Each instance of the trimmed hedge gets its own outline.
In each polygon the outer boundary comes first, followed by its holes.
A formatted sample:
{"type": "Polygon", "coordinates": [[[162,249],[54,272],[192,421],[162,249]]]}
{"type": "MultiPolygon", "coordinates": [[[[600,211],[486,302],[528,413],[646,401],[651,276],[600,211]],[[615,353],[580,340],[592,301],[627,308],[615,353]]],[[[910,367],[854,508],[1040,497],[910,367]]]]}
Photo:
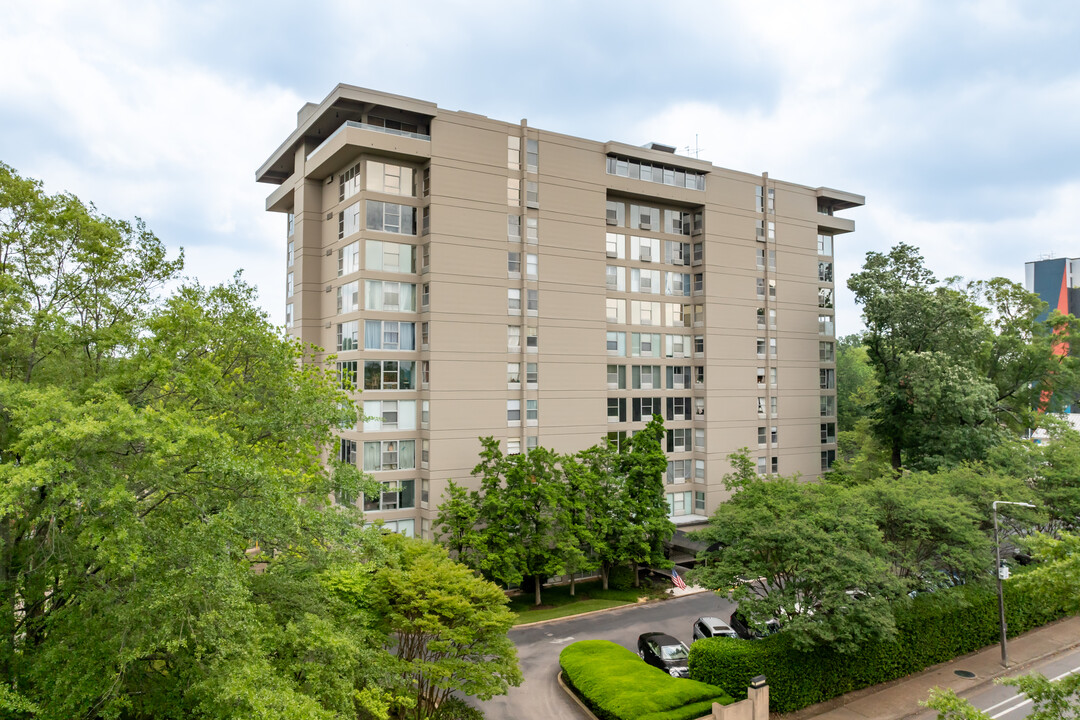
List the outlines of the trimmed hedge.
{"type": "Polygon", "coordinates": [[[560,654],[559,661],[567,683],[600,720],[694,720],[710,713],[713,702],[728,704],[734,701],[720,688],[688,679],[674,678],[664,671],[646,664],[634,653],[612,642],[601,640],[589,640],[570,644],[560,654]]]}
{"type": "MultiPolygon", "coordinates": [[[[997,642],[1000,636],[996,590],[991,587],[964,586],[922,595],[896,604],[894,611],[898,633],[895,642],[869,644],[857,653],[844,655],[823,647],[807,653],[795,650],[784,633],[753,641],[718,638],[696,641],[691,647],[689,662],[691,677],[720,687],[734,697],[745,697],[750,678],[765,673],[770,689],[770,709],[774,712],[790,712],[855,690],[900,678],[997,642]]],[[[1008,634],[1014,636],[1067,615],[1067,598],[1049,597],[1042,588],[1021,588],[1012,583],[1004,584],[1008,634]]]]}

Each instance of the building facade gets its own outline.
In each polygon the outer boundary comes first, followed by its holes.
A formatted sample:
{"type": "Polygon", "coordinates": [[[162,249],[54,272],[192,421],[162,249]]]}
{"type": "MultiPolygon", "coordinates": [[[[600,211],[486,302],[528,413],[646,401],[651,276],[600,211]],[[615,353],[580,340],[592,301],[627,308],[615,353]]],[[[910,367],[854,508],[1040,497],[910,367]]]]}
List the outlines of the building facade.
{"type": "MultiPolygon", "coordinates": [[[[1050,258],[1025,263],[1025,289],[1038,295],[1040,299],[1048,304],[1048,308],[1037,319],[1041,321],[1046,319],[1052,310],[1057,310],[1064,314],[1080,315],[1080,258],[1050,258]]],[[[1080,429],[1080,405],[1075,397],[1043,392],[1042,409],[1061,414],[1075,428],[1080,429]]],[[[1063,356],[1074,351],[1066,342],[1055,346],[1055,352],[1063,356]]],[[[1033,437],[1039,443],[1046,439],[1045,431],[1036,431],[1033,437]]]]}
{"type": "Polygon", "coordinates": [[[342,378],[356,385],[366,421],[341,433],[340,456],[384,483],[382,496],[361,499],[368,518],[381,518],[394,530],[429,537],[447,479],[470,485],[482,435],[498,437],[506,453],[526,452],[537,445],[571,453],[609,438],[619,443],[659,413],[667,426],[669,508],[677,525],[701,523],[726,496],[722,481],[731,451],[747,447],[759,470],[814,477],[835,458],[834,237],[854,230],[854,223],[833,213],[864,204],[860,195],[727,170],[654,143],[645,147],[581,139],[365,89],[339,84],[324,101],[301,108],[296,129],[257,171],[256,180],[277,185],[265,207],[287,217],[287,323],[290,333],[333,354],[342,378]]]}

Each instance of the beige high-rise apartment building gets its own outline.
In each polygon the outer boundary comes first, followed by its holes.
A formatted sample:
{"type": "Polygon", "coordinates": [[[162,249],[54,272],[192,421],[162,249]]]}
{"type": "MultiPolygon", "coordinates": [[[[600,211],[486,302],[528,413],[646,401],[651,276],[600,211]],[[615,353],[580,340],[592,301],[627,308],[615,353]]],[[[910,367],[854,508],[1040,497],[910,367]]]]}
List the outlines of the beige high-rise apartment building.
{"type": "Polygon", "coordinates": [[[578,451],[609,437],[619,442],[659,413],[667,422],[668,502],[677,525],[701,523],[726,496],[722,481],[730,452],[746,446],[760,471],[816,477],[835,458],[834,236],[854,230],[854,223],[833,213],[864,204],[863,196],[728,170],[654,143],[644,147],[582,139],[365,89],[340,84],[320,103],[301,108],[296,129],[257,171],[256,180],[277,185],[265,207],[287,216],[287,324],[291,333],[334,354],[342,376],[356,381],[367,421],[342,433],[340,457],[361,467],[384,485],[382,496],[362,499],[368,518],[383,518],[392,529],[429,536],[447,478],[470,484],[481,436],[495,436],[509,454],[540,445],[562,452],[578,451]]]}

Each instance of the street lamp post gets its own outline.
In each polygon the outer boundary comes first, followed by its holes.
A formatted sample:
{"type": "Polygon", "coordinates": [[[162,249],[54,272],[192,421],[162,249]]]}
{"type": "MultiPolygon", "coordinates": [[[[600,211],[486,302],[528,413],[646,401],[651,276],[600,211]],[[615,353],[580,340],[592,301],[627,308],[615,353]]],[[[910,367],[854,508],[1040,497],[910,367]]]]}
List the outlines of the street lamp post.
{"type": "Polygon", "coordinates": [[[997,511],[997,506],[1006,504],[1032,508],[1037,506],[1028,503],[1005,501],[992,502],[996,564],[997,587],[999,610],[1001,661],[1003,667],[1008,667],[1006,632],[1007,628],[1005,616],[1002,577],[997,511]]]}

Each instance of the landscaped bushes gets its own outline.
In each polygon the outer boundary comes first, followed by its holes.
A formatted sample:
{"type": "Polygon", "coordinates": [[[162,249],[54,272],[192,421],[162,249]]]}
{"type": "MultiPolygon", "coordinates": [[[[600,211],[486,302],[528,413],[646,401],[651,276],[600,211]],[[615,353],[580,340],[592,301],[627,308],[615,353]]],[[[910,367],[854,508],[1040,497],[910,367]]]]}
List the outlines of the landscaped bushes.
{"type": "MultiPolygon", "coordinates": [[[[899,678],[997,642],[999,635],[997,599],[994,588],[963,586],[920,596],[896,605],[895,615],[899,638],[893,643],[871,643],[855,654],[841,655],[824,647],[807,653],[795,650],[783,633],[753,642],[720,638],[695,642],[690,648],[691,677],[719,687],[735,697],[744,697],[750,678],[763,673],[768,678],[771,711],[790,712],[854,690],[899,678]]],[[[1065,598],[1051,597],[1041,588],[1022,588],[1007,582],[1004,591],[1010,637],[1065,616],[1065,598]]]]}
{"type": "Polygon", "coordinates": [[[693,720],[709,714],[713,703],[728,704],[733,699],[717,687],[687,679],[672,678],[668,673],[646,664],[632,652],[614,643],[601,640],[589,640],[574,643],[566,647],[559,656],[565,681],[601,720],[693,720]]]}

